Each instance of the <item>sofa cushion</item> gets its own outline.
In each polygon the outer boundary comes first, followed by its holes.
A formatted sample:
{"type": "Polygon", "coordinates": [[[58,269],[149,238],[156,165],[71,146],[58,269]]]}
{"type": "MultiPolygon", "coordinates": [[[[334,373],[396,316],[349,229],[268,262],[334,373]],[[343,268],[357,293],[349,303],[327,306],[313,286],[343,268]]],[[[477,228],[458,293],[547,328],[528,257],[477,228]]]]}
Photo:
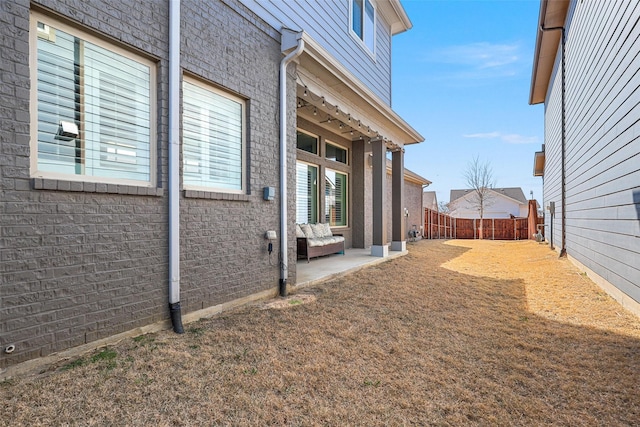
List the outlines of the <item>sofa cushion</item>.
{"type": "Polygon", "coordinates": [[[324,236],[326,237],[330,237],[332,236],[332,232],[329,223],[323,223],[322,225],[324,228],[324,236]]]}
{"type": "Polygon", "coordinates": [[[324,246],[344,241],[344,238],[341,236],[331,236],[329,237],[309,239],[308,238],[307,244],[308,242],[309,247],[317,247],[324,246]]]}
{"type": "Polygon", "coordinates": [[[311,224],[311,228],[313,232],[315,238],[322,238],[326,237],[325,229],[324,224],[320,223],[316,224],[311,224]]]}
{"type": "Polygon", "coordinates": [[[314,239],[309,239],[308,238],[307,243],[309,247],[313,247],[324,246],[325,244],[324,239],[320,238],[312,238],[314,239]]]}
{"type": "Polygon", "coordinates": [[[304,235],[307,239],[313,239],[315,236],[312,229],[310,224],[301,224],[300,227],[304,235]]]}
{"type": "Polygon", "coordinates": [[[304,233],[301,228],[300,224],[296,224],[296,237],[299,238],[304,238],[306,237],[304,233]]]}

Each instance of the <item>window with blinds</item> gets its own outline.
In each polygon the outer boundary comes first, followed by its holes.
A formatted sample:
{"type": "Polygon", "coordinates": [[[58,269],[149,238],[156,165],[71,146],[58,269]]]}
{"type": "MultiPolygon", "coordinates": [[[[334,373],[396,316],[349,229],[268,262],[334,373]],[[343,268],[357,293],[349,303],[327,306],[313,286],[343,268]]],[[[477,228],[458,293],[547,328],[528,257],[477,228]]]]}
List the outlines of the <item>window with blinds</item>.
{"type": "Polygon", "coordinates": [[[94,39],[44,17],[33,16],[35,52],[35,87],[37,104],[36,147],[35,175],[75,179],[82,178],[96,181],[148,183],[152,181],[152,154],[154,150],[152,118],[153,92],[152,63],[94,39]]]}
{"type": "Polygon", "coordinates": [[[347,226],[347,175],[342,173],[326,169],[325,172],[325,221],[332,226],[347,226]]]}
{"type": "Polygon", "coordinates": [[[307,223],[312,223],[314,224],[318,222],[318,189],[317,185],[318,171],[318,167],[301,162],[297,162],[296,167],[296,222],[300,224],[307,223]]]}
{"type": "Polygon", "coordinates": [[[244,192],[245,112],[245,101],[212,87],[206,87],[202,84],[186,77],[183,83],[183,180],[185,188],[189,188],[236,192],[244,192]]]}

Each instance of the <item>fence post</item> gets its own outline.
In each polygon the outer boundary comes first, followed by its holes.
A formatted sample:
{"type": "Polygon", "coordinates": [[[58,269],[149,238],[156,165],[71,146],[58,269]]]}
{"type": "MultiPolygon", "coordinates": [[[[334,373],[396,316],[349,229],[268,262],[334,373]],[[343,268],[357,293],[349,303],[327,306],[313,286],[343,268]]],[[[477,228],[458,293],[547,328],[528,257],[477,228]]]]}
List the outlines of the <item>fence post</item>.
{"type": "Polygon", "coordinates": [[[425,238],[429,239],[429,218],[428,213],[429,215],[429,209],[427,208],[425,208],[424,216],[425,216],[424,220],[424,224],[426,233],[425,238]]]}
{"type": "Polygon", "coordinates": [[[495,220],[496,219],[492,218],[492,240],[495,240],[495,220]]]}
{"type": "Polygon", "coordinates": [[[444,219],[444,224],[445,222],[444,229],[444,238],[447,239],[447,216],[445,216],[444,219]]]}

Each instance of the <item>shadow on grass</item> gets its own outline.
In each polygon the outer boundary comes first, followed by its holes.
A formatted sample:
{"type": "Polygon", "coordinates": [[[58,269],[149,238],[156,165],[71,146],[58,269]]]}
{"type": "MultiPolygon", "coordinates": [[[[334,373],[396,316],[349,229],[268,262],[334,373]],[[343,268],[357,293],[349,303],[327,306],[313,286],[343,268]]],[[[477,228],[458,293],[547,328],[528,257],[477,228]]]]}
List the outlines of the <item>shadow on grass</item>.
{"type": "Polygon", "coordinates": [[[534,315],[527,310],[525,286],[521,280],[499,280],[454,272],[438,266],[468,250],[435,242],[414,245],[408,256],[361,271],[308,290],[316,295],[317,303],[292,306],[285,310],[265,310],[247,306],[192,325],[189,330],[199,331],[180,335],[164,332],[153,336],[153,347],[131,339],[116,347],[116,366],[108,371],[89,364],[41,379],[16,381],[1,388],[3,413],[18,413],[18,423],[35,419],[43,424],[82,421],[101,424],[322,425],[639,425],[640,421],[640,341],[634,337],[558,322],[534,315]]]}

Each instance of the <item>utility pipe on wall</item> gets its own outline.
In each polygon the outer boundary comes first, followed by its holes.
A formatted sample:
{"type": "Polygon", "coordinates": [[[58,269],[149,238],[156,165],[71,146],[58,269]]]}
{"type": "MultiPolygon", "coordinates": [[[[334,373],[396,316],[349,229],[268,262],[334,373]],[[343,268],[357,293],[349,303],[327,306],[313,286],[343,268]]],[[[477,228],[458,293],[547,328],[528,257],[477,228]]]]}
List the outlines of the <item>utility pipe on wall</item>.
{"type": "Polygon", "coordinates": [[[288,208],[287,185],[287,78],[286,71],[288,64],[300,55],[304,48],[304,42],[302,39],[302,32],[295,32],[291,30],[283,28],[282,33],[281,49],[283,53],[293,47],[292,44],[295,41],[297,45],[294,50],[286,55],[282,60],[280,64],[280,82],[279,86],[280,90],[280,221],[280,249],[281,253],[279,291],[280,296],[286,296],[287,292],[288,258],[288,208]]]}
{"type": "MultiPolygon", "coordinates": [[[[546,28],[543,23],[540,27],[541,32],[561,30],[561,211],[561,244],[560,257],[566,256],[566,99],[566,70],[565,72],[566,60],[565,52],[566,46],[566,31],[564,26],[546,28]]],[[[553,250],[553,243],[551,247],[553,250]]]]}
{"type": "Polygon", "coordinates": [[[180,220],[179,211],[179,155],[180,151],[179,128],[179,117],[180,61],[180,0],[169,0],[169,104],[168,108],[169,124],[168,180],[169,194],[169,303],[170,315],[174,332],[179,333],[184,333],[181,316],[180,299],[180,256],[179,233],[180,220]]]}

